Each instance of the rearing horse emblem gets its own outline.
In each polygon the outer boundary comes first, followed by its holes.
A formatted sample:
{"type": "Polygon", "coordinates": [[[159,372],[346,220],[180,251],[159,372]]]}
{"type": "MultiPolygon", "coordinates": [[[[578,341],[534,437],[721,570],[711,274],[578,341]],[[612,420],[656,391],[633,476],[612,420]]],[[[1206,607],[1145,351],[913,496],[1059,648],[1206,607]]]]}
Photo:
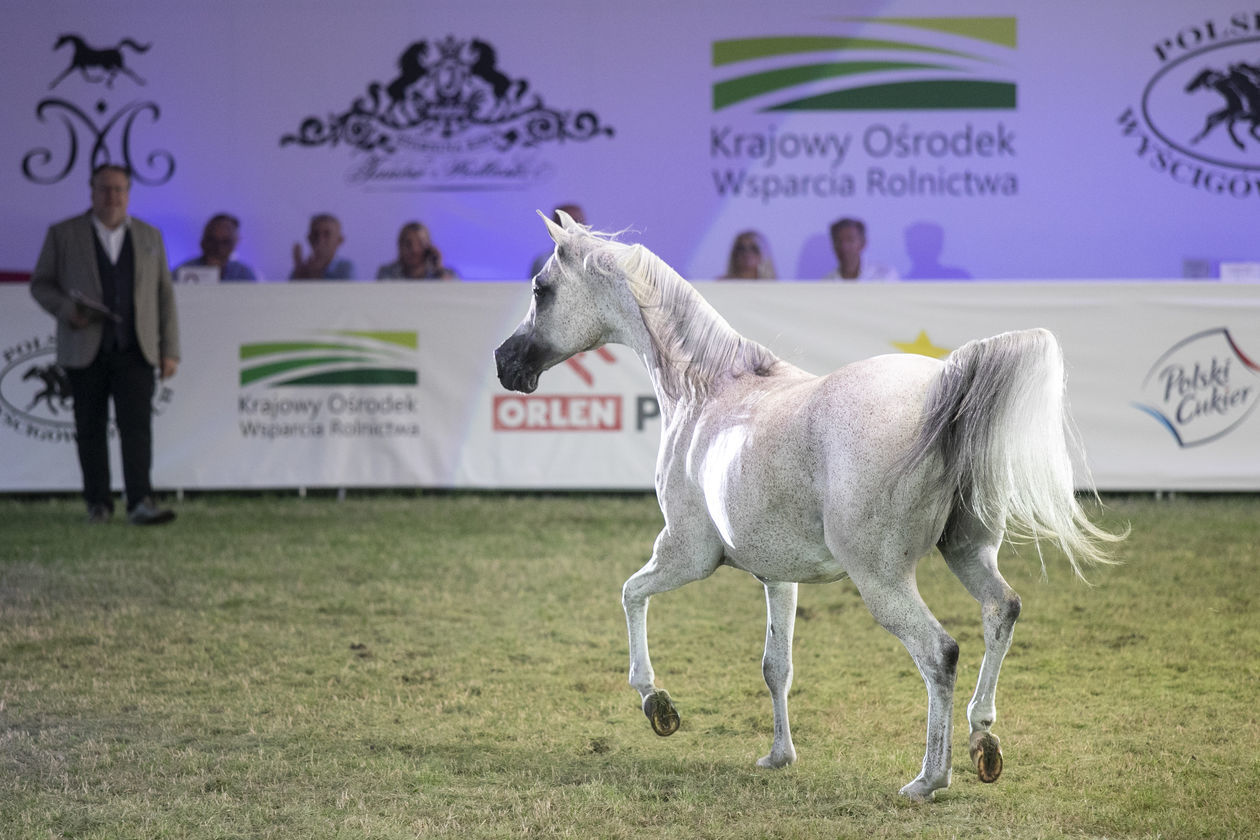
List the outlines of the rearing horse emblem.
{"type": "Polygon", "coordinates": [[[138,43],[130,38],[125,38],[114,47],[101,49],[90,46],[82,37],[74,34],[63,34],[56,42],[54,50],[60,49],[67,44],[73,44],[73,54],[70,65],[50,84],[49,88],[53,89],[76,69],[89,82],[103,82],[112,89],[113,82],[119,73],[123,73],[142,86],[146,81],[126,66],[122,48],[128,47],[138,53],[147,52],[151,45],[138,43]],[[99,77],[93,77],[90,70],[96,70],[104,74],[99,77]]]}
{"type": "Polygon", "coordinates": [[[1260,67],[1240,62],[1229,66],[1227,73],[1211,68],[1206,68],[1196,75],[1186,86],[1187,93],[1206,88],[1214,89],[1225,98],[1226,103],[1224,107],[1209,114],[1202,131],[1192,139],[1193,144],[1203,140],[1211,130],[1221,123],[1225,123],[1231,140],[1238,149],[1244,150],[1245,146],[1235,132],[1235,122],[1250,123],[1249,134],[1260,142],[1260,67]]]}

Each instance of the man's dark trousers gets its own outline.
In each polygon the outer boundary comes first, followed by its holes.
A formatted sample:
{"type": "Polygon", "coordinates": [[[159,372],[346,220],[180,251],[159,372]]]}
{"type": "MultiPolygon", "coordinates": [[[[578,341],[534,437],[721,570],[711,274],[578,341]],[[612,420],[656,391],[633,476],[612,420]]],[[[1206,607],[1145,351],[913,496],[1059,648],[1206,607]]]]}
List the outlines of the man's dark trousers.
{"type": "MultiPolygon", "coordinates": [[[[103,346],[89,367],[66,370],[71,385],[77,437],[77,450],[84,481],[84,498],[89,507],[101,506],[112,511],[108,441],[109,402],[112,397],[119,434],[128,512],[153,491],[149,485],[152,445],[152,402],[155,386],[155,372],[134,343],[125,349],[103,346]]],[[[115,344],[107,339],[102,345],[115,344]]]]}

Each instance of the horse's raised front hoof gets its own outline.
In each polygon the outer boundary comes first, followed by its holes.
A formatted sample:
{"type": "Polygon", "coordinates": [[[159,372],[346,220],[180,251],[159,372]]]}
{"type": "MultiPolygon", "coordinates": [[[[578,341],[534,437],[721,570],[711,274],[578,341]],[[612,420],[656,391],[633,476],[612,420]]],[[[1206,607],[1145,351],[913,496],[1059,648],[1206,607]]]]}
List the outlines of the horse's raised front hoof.
{"type": "Polygon", "coordinates": [[[1003,760],[998,738],[990,732],[982,730],[977,730],[970,735],[970,757],[977,770],[979,778],[983,783],[994,783],[999,777],[1003,768],[1003,760]]]}
{"type": "Polygon", "coordinates": [[[680,725],[680,717],[668,693],[662,689],[657,689],[643,699],[643,710],[650,722],[653,729],[659,736],[666,737],[677,731],[680,725]]]}

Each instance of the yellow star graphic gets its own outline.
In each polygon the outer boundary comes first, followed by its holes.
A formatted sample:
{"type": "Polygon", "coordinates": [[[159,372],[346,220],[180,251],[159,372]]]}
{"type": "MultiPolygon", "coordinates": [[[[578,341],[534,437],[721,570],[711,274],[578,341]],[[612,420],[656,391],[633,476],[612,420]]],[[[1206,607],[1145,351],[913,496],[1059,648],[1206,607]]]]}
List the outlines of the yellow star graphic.
{"type": "Polygon", "coordinates": [[[952,350],[934,345],[925,331],[921,330],[915,339],[911,342],[891,342],[892,345],[902,352],[922,355],[938,359],[944,359],[952,350]]]}

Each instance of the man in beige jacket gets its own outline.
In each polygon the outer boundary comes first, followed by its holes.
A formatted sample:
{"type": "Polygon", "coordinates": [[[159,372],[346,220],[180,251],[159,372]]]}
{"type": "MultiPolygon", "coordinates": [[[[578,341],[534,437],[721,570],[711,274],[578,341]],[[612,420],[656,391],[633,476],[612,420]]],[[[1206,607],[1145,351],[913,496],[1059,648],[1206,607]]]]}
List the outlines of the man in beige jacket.
{"type": "Polygon", "coordinates": [[[91,211],[50,226],[29,285],[33,296],[57,321],[57,361],[66,371],[72,389],[78,451],[90,523],[107,523],[113,511],[108,450],[109,401],[113,401],[120,442],[129,522],[136,524],[161,524],[174,519],[174,512],[155,507],[150,480],[152,453],[152,403],[156,368],[163,380],[175,375],[180,354],[177,318],[169,266],[161,233],[155,228],[128,215],[130,172],[124,167],[108,164],[97,167],[91,177],[91,211]]]}

